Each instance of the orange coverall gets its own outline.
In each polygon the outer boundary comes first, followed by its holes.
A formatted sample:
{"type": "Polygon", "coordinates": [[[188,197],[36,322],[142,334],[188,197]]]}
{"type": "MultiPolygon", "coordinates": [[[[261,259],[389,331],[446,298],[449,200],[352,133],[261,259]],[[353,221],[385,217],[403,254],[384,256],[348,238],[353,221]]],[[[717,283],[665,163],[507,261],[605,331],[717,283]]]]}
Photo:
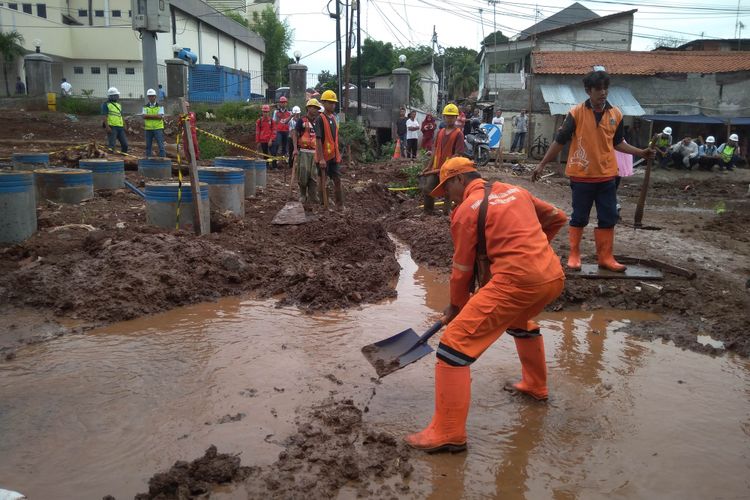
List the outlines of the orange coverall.
{"type": "Polygon", "coordinates": [[[507,329],[533,330],[538,327],[531,320],[563,291],[564,273],[558,257],[548,243],[567,222],[567,216],[554,206],[536,198],[523,188],[498,182],[493,183],[488,202],[485,231],[487,254],[490,261],[491,280],[474,294],[470,294],[476,251],[479,208],[484,195],[484,179],[476,179],[465,188],[463,202],[451,213],[451,232],[454,245],[453,265],[450,283],[451,304],[462,309],[449,324],[441,339],[437,352],[437,358],[453,366],[469,366],[507,329]]]}

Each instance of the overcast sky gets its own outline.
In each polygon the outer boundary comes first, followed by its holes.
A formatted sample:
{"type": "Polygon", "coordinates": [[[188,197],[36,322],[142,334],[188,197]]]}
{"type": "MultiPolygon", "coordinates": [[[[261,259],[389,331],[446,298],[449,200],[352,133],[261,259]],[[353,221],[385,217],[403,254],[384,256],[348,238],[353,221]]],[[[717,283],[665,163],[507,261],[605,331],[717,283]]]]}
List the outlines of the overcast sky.
{"type": "MultiPolygon", "coordinates": [[[[516,0],[496,2],[496,16],[493,21],[493,6],[486,0],[360,0],[363,9],[361,15],[363,40],[368,36],[398,46],[430,45],[434,25],[437,32],[439,44],[445,47],[462,46],[478,50],[483,36],[493,32],[493,23],[505,34],[510,37],[541,20],[573,3],[567,0],[539,0],[538,4],[516,0]]],[[[720,0],[712,2],[693,0],[633,0],[627,4],[608,0],[579,2],[601,16],[635,9],[633,50],[650,50],[658,37],[669,36],[690,40],[700,38],[736,38],[737,1],[720,0]]],[[[294,30],[294,41],[290,53],[299,50],[303,56],[302,63],[307,65],[310,73],[318,73],[322,70],[335,71],[335,20],[328,17],[326,7],[328,0],[280,0],[281,20],[286,19],[294,30]]],[[[746,26],[742,33],[743,37],[750,37],[750,0],[739,0],[745,3],[740,6],[739,20],[746,26]]],[[[330,0],[331,9],[335,10],[335,0],[330,0]]]]}

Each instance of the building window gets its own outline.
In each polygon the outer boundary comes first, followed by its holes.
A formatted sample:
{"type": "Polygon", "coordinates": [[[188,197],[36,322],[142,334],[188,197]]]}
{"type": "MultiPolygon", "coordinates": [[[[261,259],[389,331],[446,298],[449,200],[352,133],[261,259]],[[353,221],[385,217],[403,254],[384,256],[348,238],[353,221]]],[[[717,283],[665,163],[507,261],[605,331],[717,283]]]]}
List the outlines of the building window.
{"type": "Polygon", "coordinates": [[[80,66],[74,66],[73,69],[74,74],[81,74],[81,76],[84,72],[84,68],[80,66]]]}
{"type": "Polygon", "coordinates": [[[78,16],[81,17],[86,17],[88,16],[88,12],[87,9],[79,9],[78,12],[78,16]]]}
{"type": "Polygon", "coordinates": [[[9,9],[18,10],[18,4],[16,3],[8,3],[8,7],[9,9]]]}
{"type": "Polygon", "coordinates": [[[132,18],[132,10],[128,10],[128,17],[132,18]]]}
{"type": "Polygon", "coordinates": [[[128,75],[135,75],[135,68],[129,67],[131,68],[126,67],[125,70],[125,74],[128,75]]]}
{"type": "Polygon", "coordinates": [[[109,67],[108,70],[108,74],[113,75],[117,75],[118,73],[118,71],[116,67],[109,67]]]}
{"type": "Polygon", "coordinates": [[[90,70],[91,70],[91,74],[101,74],[100,67],[91,67],[90,70]]]}
{"type": "Polygon", "coordinates": [[[47,17],[46,8],[46,4],[38,4],[36,5],[37,9],[37,16],[42,18],[46,18],[47,17]]]}
{"type": "Polygon", "coordinates": [[[26,3],[22,4],[22,10],[23,12],[28,14],[32,14],[32,5],[30,4],[24,4],[26,3]]]}
{"type": "Polygon", "coordinates": [[[104,17],[104,11],[102,10],[95,10],[95,17],[104,17]]]}
{"type": "Polygon", "coordinates": [[[121,12],[121,10],[113,10],[112,13],[112,17],[116,17],[118,18],[122,17],[121,12]]]}

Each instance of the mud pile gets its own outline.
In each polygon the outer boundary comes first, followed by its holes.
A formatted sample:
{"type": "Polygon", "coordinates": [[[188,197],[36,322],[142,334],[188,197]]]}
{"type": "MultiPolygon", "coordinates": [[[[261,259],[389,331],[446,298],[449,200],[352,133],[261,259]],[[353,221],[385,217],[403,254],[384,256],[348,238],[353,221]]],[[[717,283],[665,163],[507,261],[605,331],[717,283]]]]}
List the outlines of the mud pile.
{"type": "Polygon", "coordinates": [[[287,439],[277,461],[267,467],[251,467],[245,486],[249,498],[283,498],[288,499],[333,498],[344,485],[356,486],[358,497],[396,497],[410,490],[407,482],[414,468],[409,461],[410,454],[408,448],[391,435],[369,429],[362,421],[362,413],[350,399],[338,402],[330,401],[316,408],[299,422],[297,432],[287,439]]]}
{"type": "Polygon", "coordinates": [[[178,500],[203,497],[203,495],[210,494],[211,486],[239,481],[248,475],[249,469],[240,465],[240,458],[236,456],[227,454],[219,454],[215,446],[211,445],[206,451],[204,456],[191,462],[178,461],[166,472],[158,473],[148,480],[149,492],[135,495],[135,500],[178,500]]]}

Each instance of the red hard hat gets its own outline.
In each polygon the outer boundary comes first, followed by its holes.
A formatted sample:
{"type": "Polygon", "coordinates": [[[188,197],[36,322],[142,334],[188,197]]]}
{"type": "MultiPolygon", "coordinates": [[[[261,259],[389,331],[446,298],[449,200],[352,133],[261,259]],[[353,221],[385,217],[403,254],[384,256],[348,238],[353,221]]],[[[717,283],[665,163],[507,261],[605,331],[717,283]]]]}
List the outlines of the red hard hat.
{"type": "Polygon", "coordinates": [[[288,101],[287,97],[283,96],[279,99],[279,102],[284,103],[288,102],[288,101]]]}
{"type": "Polygon", "coordinates": [[[262,111],[265,112],[270,111],[270,106],[266,104],[267,105],[262,105],[262,111]]]}

